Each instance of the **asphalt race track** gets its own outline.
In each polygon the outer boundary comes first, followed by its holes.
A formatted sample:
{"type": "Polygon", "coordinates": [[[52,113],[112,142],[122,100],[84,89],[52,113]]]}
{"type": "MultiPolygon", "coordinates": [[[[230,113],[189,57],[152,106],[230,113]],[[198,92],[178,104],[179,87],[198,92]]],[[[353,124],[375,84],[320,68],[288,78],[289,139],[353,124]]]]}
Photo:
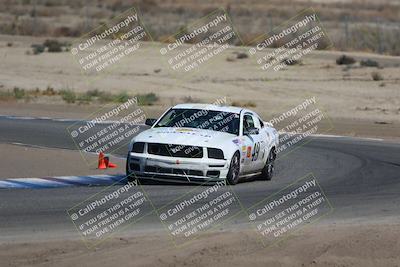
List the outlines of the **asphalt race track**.
{"type": "MultiPolygon", "coordinates": [[[[272,181],[251,180],[232,187],[245,208],[251,207],[255,203],[275,193],[296,180],[310,173],[315,176],[333,207],[333,211],[322,219],[331,221],[358,220],[365,222],[381,220],[387,217],[394,217],[400,215],[400,144],[382,141],[339,137],[313,137],[305,144],[284,157],[277,160],[275,176],[272,181]]],[[[15,240],[22,236],[26,240],[28,236],[47,239],[60,236],[69,236],[77,233],[66,212],[70,208],[102,190],[113,191],[113,187],[76,187],[45,189],[0,189],[0,228],[2,232],[1,238],[5,240],[15,240]]],[[[57,148],[76,149],[66,130],[72,121],[59,121],[48,119],[18,119],[7,117],[0,117],[0,143],[19,143],[30,145],[57,148]]],[[[191,190],[203,190],[196,185],[166,184],[153,183],[142,185],[156,210],[191,190]]],[[[161,227],[157,214],[150,209],[145,217],[130,230],[147,230],[161,227]]],[[[229,225],[240,225],[247,222],[245,214],[240,214],[231,221],[229,225]]],[[[121,156],[125,156],[126,148],[117,152],[121,156]]]]}

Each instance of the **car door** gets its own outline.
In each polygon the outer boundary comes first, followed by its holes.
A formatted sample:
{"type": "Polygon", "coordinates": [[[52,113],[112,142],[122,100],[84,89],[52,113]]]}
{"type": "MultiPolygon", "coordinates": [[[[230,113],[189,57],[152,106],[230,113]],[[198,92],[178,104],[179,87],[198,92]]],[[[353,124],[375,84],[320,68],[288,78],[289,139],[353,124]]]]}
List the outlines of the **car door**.
{"type": "Polygon", "coordinates": [[[265,148],[265,141],[262,137],[261,128],[260,124],[255,115],[249,112],[248,112],[243,115],[242,122],[243,145],[246,146],[243,160],[242,165],[242,173],[247,174],[261,170],[263,167],[262,160],[262,156],[259,152],[263,152],[265,148]]]}

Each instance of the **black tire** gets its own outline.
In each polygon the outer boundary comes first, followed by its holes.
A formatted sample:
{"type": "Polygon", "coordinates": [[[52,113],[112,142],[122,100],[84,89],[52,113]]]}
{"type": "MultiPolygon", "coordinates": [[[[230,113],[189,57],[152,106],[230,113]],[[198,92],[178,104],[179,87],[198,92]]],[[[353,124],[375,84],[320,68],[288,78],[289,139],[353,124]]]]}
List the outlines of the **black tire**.
{"type": "Polygon", "coordinates": [[[128,182],[135,182],[137,180],[135,176],[131,173],[130,174],[128,165],[129,161],[129,155],[127,156],[126,165],[126,175],[128,182]]]}
{"type": "Polygon", "coordinates": [[[233,185],[237,184],[239,180],[240,166],[240,156],[239,152],[235,152],[235,153],[232,158],[227,176],[227,182],[229,185],[233,185]]]}
{"type": "Polygon", "coordinates": [[[268,180],[268,181],[272,179],[274,171],[274,164],[276,156],[275,151],[276,150],[272,149],[269,154],[265,165],[263,169],[261,174],[261,178],[264,180],[268,180]]]}

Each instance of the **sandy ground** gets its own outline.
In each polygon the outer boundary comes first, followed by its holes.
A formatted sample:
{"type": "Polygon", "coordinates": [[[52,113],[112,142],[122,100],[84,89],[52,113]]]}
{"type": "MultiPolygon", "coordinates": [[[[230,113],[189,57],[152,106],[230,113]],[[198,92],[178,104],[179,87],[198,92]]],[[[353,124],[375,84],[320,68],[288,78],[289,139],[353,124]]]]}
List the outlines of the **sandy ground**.
{"type": "MultiPolygon", "coordinates": [[[[0,144],[0,152],[1,150],[0,163],[1,175],[0,179],[9,178],[21,178],[55,176],[84,175],[105,174],[125,174],[125,160],[113,157],[109,159],[118,165],[118,168],[113,169],[101,170],[96,169],[96,166],[88,165],[78,151],[32,147],[8,144],[0,144]]],[[[95,162],[97,158],[97,155],[87,154],[86,156],[89,162],[95,162]]]]}
{"type": "MultiPolygon", "coordinates": [[[[159,57],[160,43],[145,42],[133,55],[123,58],[115,66],[95,75],[82,74],[80,67],[70,53],[43,53],[39,55],[27,55],[30,44],[43,42],[44,38],[40,38],[0,35],[0,90],[6,90],[15,87],[30,89],[39,88],[43,90],[48,86],[58,89],[69,89],[82,92],[92,89],[96,89],[114,93],[124,91],[132,94],[154,92],[161,98],[156,105],[143,107],[147,117],[157,117],[171,105],[185,102],[189,96],[193,101],[212,103],[219,99],[226,99],[226,104],[251,102],[257,105],[253,108],[266,120],[285,112],[301,103],[306,99],[315,96],[318,105],[332,121],[333,126],[330,131],[321,133],[357,136],[392,138],[399,137],[400,127],[400,58],[364,53],[345,53],[359,60],[370,58],[379,62],[381,68],[353,66],[352,68],[336,65],[335,60],[343,53],[330,51],[316,51],[302,58],[303,65],[290,66],[281,71],[264,71],[258,68],[254,58],[236,59],[234,53],[248,50],[238,47],[230,48],[204,64],[194,74],[182,75],[173,71],[164,58],[159,57]],[[379,72],[384,76],[384,81],[372,81],[371,72],[379,72]],[[8,41],[14,42],[12,47],[5,46],[8,41]],[[227,58],[234,58],[232,62],[227,58]]],[[[93,105],[69,105],[53,98],[40,98],[29,103],[19,102],[0,102],[0,115],[36,116],[85,119],[92,111],[98,110],[99,106],[93,105]]]]}
{"type": "Polygon", "coordinates": [[[250,230],[240,230],[227,232],[205,233],[195,241],[176,249],[166,235],[162,233],[142,234],[138,233],[133,236],[117,237],[107,241],[97,248],[89,250],[81,241],[73,240],[56,242],[10,243],[0,245],[0,256],[3,266],[112,266],[120,265],[141,266],[400,266],[400,257],[398,253],[400,249],[400,224],[367,224],[359,225],[349,224],[331,225],[318,224],[306,226],[279,243],[265,248],[258,243],[250,230]]]}
{"type": "MultiPolygon", "coordinates": [[[[226,59],[234,57],[236,52],[248,50],[244,47],[232,47],[203,64],[193,74],[182,75],[173,71],[168,64],[166,58],[160,57],[161,44],[146,42],[133,54],[120,60],[117,64],[96,75],[82,74],[80,67],[70,53],[43,53],[39,55],[25,55],[31,44],[43,42],[43,38],[8,36],[1,35],[0,40],[0,90],[11,89],[15,86],[26,89],[44,89],[48,86],[58,89],[70,89],[78,91],[97,89],[109,92],[127,91],[132,94],[154,92],[161,98],[158,104],[160,111],[171,105],[184,102],[186,96],[201,102],[211,102],[226,97],[227,103],[252,101],[256,104],[255,110],[268,119],[273,114],[279,114],[301,103],[307,98],[315,96],[318,104],[332,119],[358,119],[400,124],[400,71],[400,58],[366,53],[345,53],[360,60],[369,58],[378,61],[382,68],[353,66],[352,68],[336,65],[335,61],[343,52],[317,51],[302,57],[302,65],[290,66],[281,71],[264,71],[258,68],[254,57],[230,61],[226,59]],[[378,72],[384,76],[384,81],[372,81],[371,72],[378,72]],[[13,41],[13,47],[6,47],[7,41],[13,41]]],[[[50,101],[45,98],[42,102],[50,101]]]]}

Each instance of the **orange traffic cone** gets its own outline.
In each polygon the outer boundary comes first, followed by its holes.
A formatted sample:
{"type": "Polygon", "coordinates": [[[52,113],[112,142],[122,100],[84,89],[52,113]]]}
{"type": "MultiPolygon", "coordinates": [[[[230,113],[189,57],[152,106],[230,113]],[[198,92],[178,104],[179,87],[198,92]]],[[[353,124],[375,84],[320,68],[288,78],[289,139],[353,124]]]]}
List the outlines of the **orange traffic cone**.
{"type": "Polygon", "coordinates": [[[109,162],[108,167],[111,168],[115,168],[118,166],[116,164],[109,162]]]}
{"type": "Polygon", "coordinates": [[[104,159],[106,160],[106,164],[107,168],[117,168],[117,164],[115,164],[111,162],[110,161],[110,157],[108,156],[107,155],[104,159]]]}
{"type": "Polygon", "coordinates": [[[104,153],[102,152],[99,153],[98,164],[98,169],[107,169],[107,166],[105,160],[104,153]]]}
{"type": "Polygon", "coordinates": [[[105,164],[107,168],[115,168],[118,166],[115,164],[110,162],[109,160],[109,156],[105,156],[104,158],[105,164]]]}

